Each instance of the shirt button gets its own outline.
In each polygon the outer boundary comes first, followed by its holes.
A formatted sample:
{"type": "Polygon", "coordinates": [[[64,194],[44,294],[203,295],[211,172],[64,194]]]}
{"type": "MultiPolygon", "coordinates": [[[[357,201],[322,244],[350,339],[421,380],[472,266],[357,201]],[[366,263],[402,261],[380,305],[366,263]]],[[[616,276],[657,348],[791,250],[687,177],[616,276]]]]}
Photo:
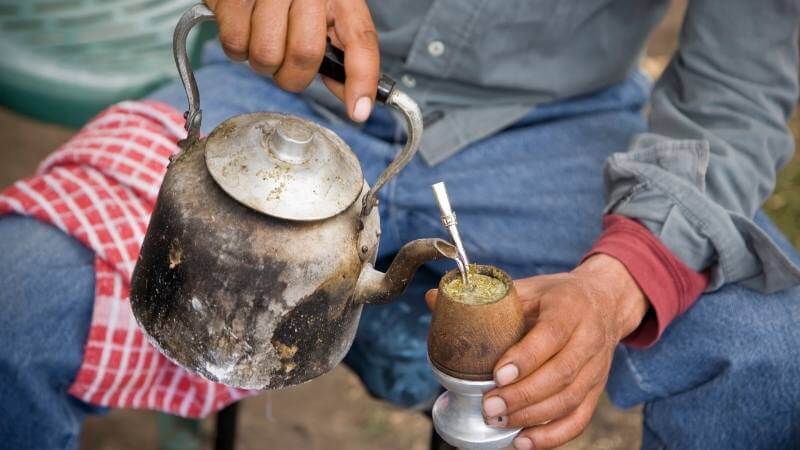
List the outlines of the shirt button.
{"type": "Polygon", "coordinates": [[[416,83],[416,79],[412,76],[408,74],[404,74],[401,78],[401,82],[407,87],[411,88],[415,87],[416,83]]]}
{"type": "Polygon", "coordinates": [[[436,57],[440,56],[444,53],[445,49],[444,43],[438,40],[433,40],[428,45],[428,51],[430,55],[436,57]]]}

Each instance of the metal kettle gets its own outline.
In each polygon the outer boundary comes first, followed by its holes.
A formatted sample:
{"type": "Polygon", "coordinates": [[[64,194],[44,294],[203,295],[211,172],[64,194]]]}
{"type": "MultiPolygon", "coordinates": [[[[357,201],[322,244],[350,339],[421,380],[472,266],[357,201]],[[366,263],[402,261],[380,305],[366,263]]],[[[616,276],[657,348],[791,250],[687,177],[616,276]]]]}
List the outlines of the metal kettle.
{"type": "MultiPolygon", "coordinates": [[[[229,118],[204,138],[199,137],[201,118],[198,89],[185,50],[186,35],[195,24],[215,18],[205,5],[195,5],[181,17],[174,34],[173,51],[190,105],[186,116],[187,139],[180,143],[182,150],[168,167],[133,275],[131,301],[134,316],[150,340],[167,358],[211,380],[240,388],[274,389],[307,381],[330,370],[341,361],[352,344],[363,304],[387,303],[403,292],[417,268],[426,261],[455,256],[455,248],[439,238],[411,241],[402,248],[385,274],[373,269],[380,233],[376,193],[412,159],[419,145],[422,123],[419,107],[388,78],[382,76],[376,99],[402,112],[407,122],[408,139],[403,149],[371,187],[365,182],[356,156],[339,137],[326,128],[302,118],[278,113],[254,113],[229,118]]],[[[330,46],[319,72],[343,82],[343,54],[330,46]]]]}

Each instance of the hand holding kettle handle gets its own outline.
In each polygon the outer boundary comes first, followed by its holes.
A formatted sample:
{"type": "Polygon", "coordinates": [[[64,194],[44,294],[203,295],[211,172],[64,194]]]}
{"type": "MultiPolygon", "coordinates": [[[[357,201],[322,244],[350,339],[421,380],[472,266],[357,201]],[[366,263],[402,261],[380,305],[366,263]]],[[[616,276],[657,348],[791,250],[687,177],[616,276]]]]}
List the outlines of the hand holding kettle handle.
{"type": "MultiPolygon", "coordinates": [[[[366,217],[377,203],[377,193],[387,182],[404,168],[416,153],[419,147],[423,125],[420,108],[408,95],[395,88],[395,82],[389,77],[382,74],[377,89],[376,100],[400,111],[405,118],[408,138],[404,148],[381,174],[369,191],[363,198],[361,217],[366,217]]],[[[204,4],[197,4],[183,14],[176,25],[173,38],[173,52],[178,72],[186,92],[189,108],[185,114],[187,135],[186,144],[198,140],[202,117],[198,87],[193,73],[186,49],[186,41],[189,31],[197,24],[215,19],[214,13],[204,4]]],[[[341,50],[334,47],[328,42],[324,58],[319,69],[319,73],[340,82],[345,81],[344,60],[345,55],[341,50]]]]}

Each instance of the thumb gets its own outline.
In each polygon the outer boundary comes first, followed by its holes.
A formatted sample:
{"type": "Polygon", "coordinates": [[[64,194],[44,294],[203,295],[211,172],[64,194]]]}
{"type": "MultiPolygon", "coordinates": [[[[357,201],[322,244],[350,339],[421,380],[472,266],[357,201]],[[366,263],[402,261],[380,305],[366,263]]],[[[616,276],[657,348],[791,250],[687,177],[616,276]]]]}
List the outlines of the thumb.
{"type": "Polygon", "coordinates": [[[438,290],[436,289],[431,289],[426,292],[425,296],[425,300],[429,309],[432,311],[435,309],[436,299],[438,294],[438,290]]]}
{"type": "Polygon", "coordinates": [[[523,312],[527,324],[530,328],[538,317],[540,308],[540,300],[543,294],[563,279],[562,273],[554,275],[542,275],[521,279],[515,280],[514,284],[523,312]]]}
{"type": "Polygon", "coordinates": [[[514,280],[514,286],[521,300],[525,301],[537,298],[544,292],[552,287],[568,278],[569,274],[565,273],[558,273],[560,274],[538,275],[520,279],[514,280]]]}

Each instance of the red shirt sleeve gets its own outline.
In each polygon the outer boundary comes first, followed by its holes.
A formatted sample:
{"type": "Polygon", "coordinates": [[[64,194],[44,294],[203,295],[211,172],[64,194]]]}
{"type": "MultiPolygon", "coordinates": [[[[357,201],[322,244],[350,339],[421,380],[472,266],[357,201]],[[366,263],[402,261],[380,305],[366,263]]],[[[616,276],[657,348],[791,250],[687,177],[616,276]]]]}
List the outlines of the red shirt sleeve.
{"type": "Polygon", "coordinates": [[[695,272],[674,256],[666,246],[645,227],[635,220],[619,215],[606,215],[603,220],[604,231],[591,249],[583,259],[595,254],[602,253],[613,257],[623,263],[646,296],[652,307],[638,328],[623,340],[625,344],[640,348],[649,347],[655,343],[669,324],[679,315],[688,309],[699,297],[709,282],[706,274],[695,272]]]}

